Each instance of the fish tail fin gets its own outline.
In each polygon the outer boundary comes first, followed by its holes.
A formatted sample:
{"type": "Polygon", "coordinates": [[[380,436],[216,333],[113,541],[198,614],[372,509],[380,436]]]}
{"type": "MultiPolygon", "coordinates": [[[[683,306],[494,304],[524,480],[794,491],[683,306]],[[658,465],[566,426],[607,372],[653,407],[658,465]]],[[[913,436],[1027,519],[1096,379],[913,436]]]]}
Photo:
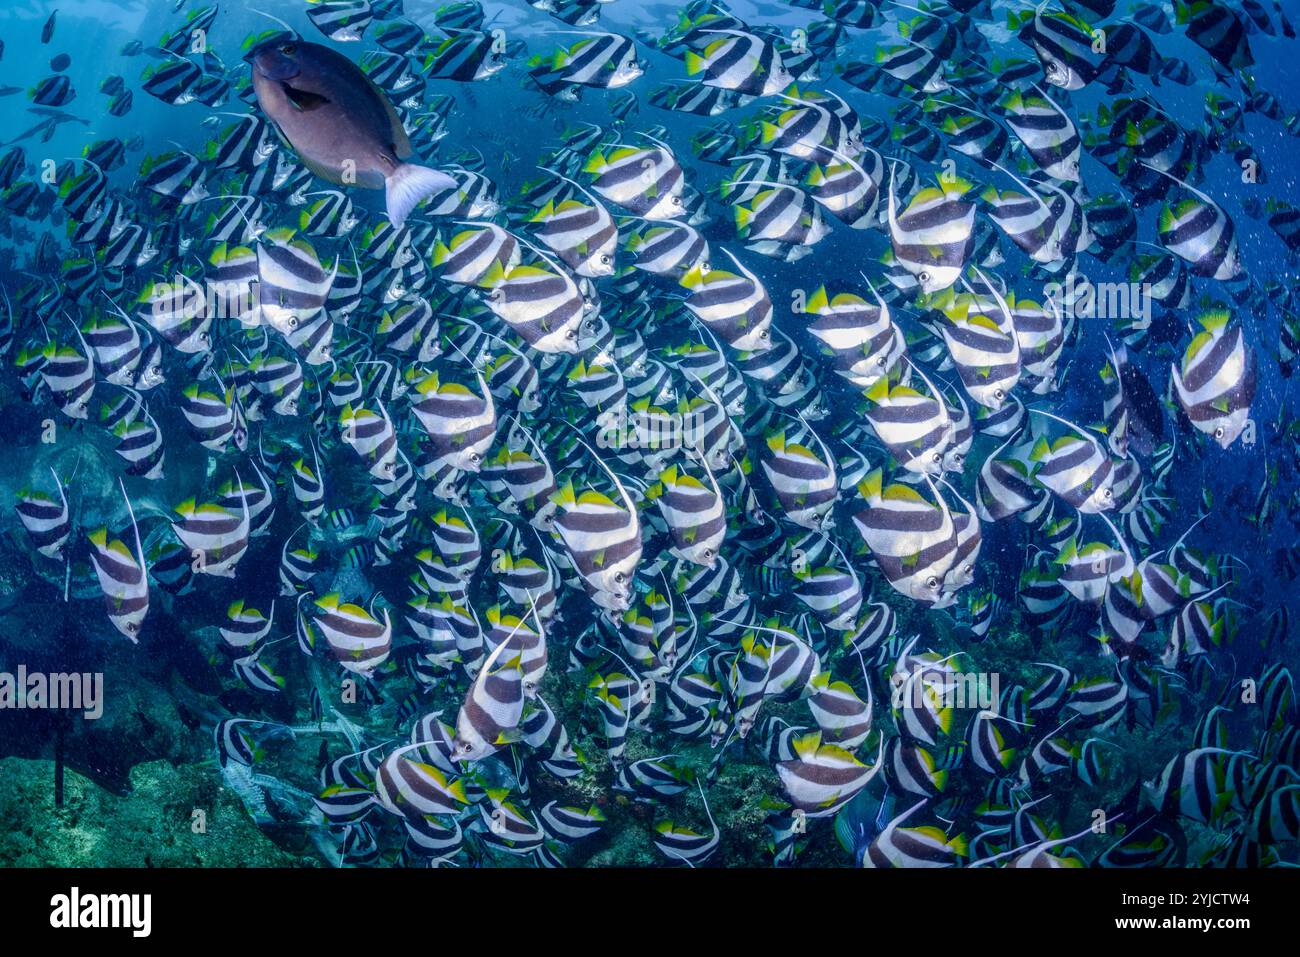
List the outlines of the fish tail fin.
{"type": "Polygon", "coordinates": [[[457,181],[444,172],[413,164],[404,163],[397,166],[386,180],[386,207],[389,219],[395,227],[400,227],[415,206],[421,201],[436,193],[457,186],[457,181]]]}

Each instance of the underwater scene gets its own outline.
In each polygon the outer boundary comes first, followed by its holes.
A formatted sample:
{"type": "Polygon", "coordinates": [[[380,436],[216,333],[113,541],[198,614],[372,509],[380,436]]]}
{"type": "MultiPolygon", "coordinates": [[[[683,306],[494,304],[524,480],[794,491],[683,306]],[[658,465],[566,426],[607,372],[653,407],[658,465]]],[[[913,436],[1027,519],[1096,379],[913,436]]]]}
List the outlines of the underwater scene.
{"type": "Polygon", "coordinates": [[[1300,435],[1292,377],[1300,344],[1300,5],[1290,0],[534,0],[18,0],[0,12],[0,515],[0,866],[15,867],[1260,868],[1300,864],[1300,750],[1294,596],[1300,564],[1300,435]]]}

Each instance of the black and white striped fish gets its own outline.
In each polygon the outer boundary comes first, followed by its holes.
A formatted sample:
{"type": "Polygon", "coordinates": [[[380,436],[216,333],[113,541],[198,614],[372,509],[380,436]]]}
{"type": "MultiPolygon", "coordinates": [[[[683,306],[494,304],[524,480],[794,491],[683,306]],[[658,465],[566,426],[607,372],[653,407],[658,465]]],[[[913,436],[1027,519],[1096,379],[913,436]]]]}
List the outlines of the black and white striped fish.
{"type": "Polygon", "coordinates": [[[1180,404],[1195,428],[1209,435],[1223,448],[1228,448],[1248,426],[1250,409],[1256,386],[1254,350],[1246,344],[1242,324],[1233,321],[1227,308],[1203,312],[1198,318],[1200,329],[1185,351],[1181,363],[1172,366],[1172,383],[1180,404]]]}
{"type": "Polygon", "coordinates": [[[888,376],[880,377],[865,394],[869,404],[866,417],[876,435],[895,457],[903,468],[911,472],[938,475],[945,468],[945,456],[951,446],[955,432],[951,414],[941,394],[918,369],[918,373],[929,389],[929,396],[911,386],[891,383],[888,376]]]}
{"type": "Polygon", "coordinates": [[[1059,422],[1074,432],[1049,442],[1046,436],[1040,437],[1029,456],[1034,465],[1033,478],[1081,512],[1101,512],[1113,507],[1113,463],[1107,452],[1093,436],[1073,424],[1050,413],[1036,409],[1032,411],[1059,422]]]}
{"type": "Polygon", "coordinates": [[[630,235],[624,246],[625,251],[635,256],[634,267],[653,274],[679,278],[696,266],[710,264],[710,251],[708,243],[698,231],[685,223],[666,222],[661,224],[652,224],[630,235]]]}
{"type": "Polygon", "coordinates": [[[583,166],[583,171],[592,177],[591,188],[607,200],[622,207],[634,215],[651,220],[664,220],[680,218],[687,212],[683,200],[685,181],[683,170],[670,150],[665,145],[648,148],[616,143],[615,148],[606,152],[594,151],[583,166]]]}
{"type": "Polygon", "coordinates": [[[493,397],[481,374],[477,373],[480,394],[457,381],[444,381],[435,370],[415,383],[411,408],[427,435],[436,460],[462,471],[478,472],[496,435],[497,419],[493,397]]]}
{"type": "Polygon", "coordinates": [[[1033,93],[1014,90],[998,101],[999,108],[1005,112],[1007,124],[1021,141],[1041,171],[1056,180],[1064,182],[1079,182],[1079,168],[1082,140],[1072,120],[1054,101],[1036,88],[1033,93]]]}
{"type": "Polygon", "coordinates": [[[933,293],[954,285],[961,273],[971,248],[976,210],[974,204],[962,200],[972,188],[972,184],[957,177],[940,176],[937,187],[926,187],[914,194],[903,211],[898,213],[895,189],[895,164],[891,163],[887,213],[892,247],[896,261],[914,277],[923,293],[933,293]]]}
{"type": "Polygon", "coordinates": [[[1192,194],[1192,198],[1165,205],[1158,216],[1158,235],[1162,245],[1187,263],[1195,274],[1221,280],[1230,280],[1239,275],[1243,269],[1237,244],[1234,224],[1226,212],[1205,193],[1174,177],[1169,177],[1192,194]]]}
{"type": "Polygon", "coordinates": [[[636,505],[619,479],[611,473],[621,501],[617,503],[594,488],[577,493],[571,481],[553,496],[557,511],[553,526],[578,572],[593,591],[598,604],[613,611],[625,611],[629,605],[633,579],[642,554],[641,526],[636,505]]]}
{"type": "Polygon", "coordinates": [[[817,433],[805,425],[801,431],[817,443],[818,449],[813,450],[799,434],[783,430],[770,433],[766,439],[766,452],[759,461],[782,507],[785,517],[795,525],[815,530],[827,527],[833,520],[833,506],[838,499],[839,485],[836,461],[817,433]]]}
{"type": "Polygon", "coordinates": [[[718,849],[722,832],[713,819],[701,781],[696,779],[711,827],[711,834],[703,834],[668,820],[656,823],[653,841],[658,850],[671,860],[685,863],[692,866],[707,859],[718,849]]]}
{"type": "Polygon", "coordinates": [[[641,76],[644,70],[637,57],[635,45],[632,39],[615,33],[590,33],[567,48],[562,47],[549,56],[539,55],[530,60],[531,74],[545,92],[550,92],[554,87],[573,84],[598,88],[613,89],[625,86],[641,76]]]}
{"type": "Polygon", "coordinates": [[[742,265],[730,251],[725,250],[739,272],[734,273],[717,268],[706,268],[699,262],[681,278],[680,284],[691,292],[685,304],[704,326],[733,348],[749,352],[760,352],[770,347],[773,305],[764,286],[756,275],[742,265]]]}
{"type": "Polygon", "coordinates": [[[289,335],[309,320],[325,305],[338,265],[337,259],[328,270],[323,266],[314,248],[303,239],[295,238],[294,230],[279,229],[266,232],[257,245],[258,295],[262,319],[283,335],[289,335]]]}
{"type": "Polygon", "coordinates": [[[1001,408],[1020,379],[1021,365],[1019,342],[1007,302],[990,286],[992,302],[971,293],[953,296],[950,288],[947,300],[940,307],[948,322],[938,322],[938,327],[967,394],[979,405],[994,411],[1001,408]]]}
{"type": "MultiPolygon", "coordinates": [[[[579,276],[594,278],[612,275],[615,270],[615,254],[618,244],[618,229],[609,213],[602,205],[587,193],[588,203],[572,198],[559,202],[551,200],[529,221],[537,226],[536,236],[558,255],[563,262],[579,276]]],[[[585,195],[587,190],[578,187],[585,195]]]]}
{"type": "Polygon", "coordinates": [[[332,593],[315,600],[316,614],[310,625],[323,636],[334,659],[347,671],[360,675],[367,675],[387,660],[392,645],[392,628],[387,608],[382,609],[381,619],[362,606],[346,602],[339,593],[332,593]]]}
{"type": "Polygon", "coordinates": [[[822,742],[822,732],[812,732],[793,741],[796,758],[778,763],[776,768],[781,784],[792,804],[812,819],[833,815],[866,786],[883,765],[879,759],[874,766],[866,766],[850,752],[838,746],[822,742]]]}
{"type": "Polygon", "coordinates": [[[37,551],[49,558],[61,558],[63,547],[71,532],[71,518],[63,483],[51,467],[51,472],[58,495],[58,500],[39,490],[23,489],[18,492],[15,510],[37,551]]]}
{"type": "Polygon", "coordinates": [[[586,310],[586,304],[582,291],[566,270],[545,256],[535,264],[519,264],[507,270],[499,260],[493,262],[478,283],[488,288],[484,301],[489,309],[532,348],[544,353],[575,353],[579,351],[579,329],[586,310]]]}
{"type": "Polygon", "coordinates": [[[234,577],[236,565],[247,550],[250,532],[250,523],[247,496],[241,495],[241,510],[237,512],[216,502],[199,504],[192,498],[175,507],[175,511],[181,518],[181,522],[172,522],[171,526],[180,542],[192,552],[196,573],[230,578],[234,577]]]}
{"type": "Polygon", "coordinates": [[[102,527],[90,534],[91,560],[104,597],[110,621],[116,629],[134,643],[138,642],[140,629],[149,609],[149,590],[148,573],[138,527],[130,500],[120,479],[119,484],[131,519],[135,542],[135,553],[121,540],[109,538],[107,529],[102,527]]]}
{"type": "Polygon", "coordinates": [[[700,51],[689,50],[684,54],[687,73],[703,85],[717,87],[750,96],[768,96],[779,92],[789,86],[794,80],[774,42],[768,38],[740,30],[715,30],[699,29],[696,34],[705,45],[700,51]]]}
{"type": "Polygon", "coordinates": [[[944,592],[944,580],[957,558],[959,543],[953,515],[933,484],[929,483],[934,502],[928,500],[912,487],[896,483],[884,486],[882,472],[877,468],[858,487],[867,507],[853,514],[853,522],[891,586],[915,601],[931,607],[943,607],[955,601],[955,594],[944,592]]]}
{"type": "Polygon", "coordinates": [[[494,753],[519,736],[525,698],[520,646],[510,638],[502,641],[484,661],[472,683],[458,712],[455,736],[452,743],[452,760],[462,764],[476,762],[494,753]]]}
{"type": "Polygon", "coordinates": [[[693,563],[712,566],[720,552],[727,531],[725,502],[716,480],[705,463],[708,484],[674,465],[661,472],[656,483],[647,493],[658,505],[673,537],[675,555],[693,563]]]}

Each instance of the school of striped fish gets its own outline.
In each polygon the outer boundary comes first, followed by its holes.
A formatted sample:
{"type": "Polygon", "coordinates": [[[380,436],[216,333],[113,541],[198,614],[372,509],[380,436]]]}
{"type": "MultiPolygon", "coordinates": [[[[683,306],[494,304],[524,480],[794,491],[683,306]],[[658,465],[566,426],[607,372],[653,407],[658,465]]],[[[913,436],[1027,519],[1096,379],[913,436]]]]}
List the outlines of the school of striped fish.
{"type": "Polygon", "coordinates": [[[98,89],[75,89],[71,10],[0,27],[0,108],[14,111],[0,136],[0,379],[18,483],[7,489],[7,539],[28,570],[24,602],[72,605],[87,635],[133,656],[193,643],[225,694],[184,692],[216,759],[210,768],[259,826],[307,835],[312,860],[338,866],[812,865],[1058,867],[1263,866],[1300,864],[1300,730],[1288,594],[1300,569],[1300,435],[1284,394],[1300,344],[1300,208],[1297,91],[1267,80],[1298,47],[1279,0],[913,0],[693,0],[680,7],[625,0],[264,0],[257,9],[180,0],[151,6],[141,38],[97,50],[98,89]]]}

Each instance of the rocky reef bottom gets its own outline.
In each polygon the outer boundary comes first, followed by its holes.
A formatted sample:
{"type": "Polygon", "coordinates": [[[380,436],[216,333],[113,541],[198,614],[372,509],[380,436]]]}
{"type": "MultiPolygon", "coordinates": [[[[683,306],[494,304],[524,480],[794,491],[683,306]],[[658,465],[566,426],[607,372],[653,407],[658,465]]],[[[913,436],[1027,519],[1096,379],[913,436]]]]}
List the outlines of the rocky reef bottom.
{"type": "Polygon", "coordinates": [[[86,866],[109,867],[270,867],[315,866],[317,862],[308,856],[297,856],[279,847],[251,821],[236,797],[223,787],[215,768],[198,765],[174,766],[162,759],[136,765],[130,772],[130,791],[117,796],[71,769],[64,770],[62,806],[56,806],[55,762],[9,757],[0,761],[0,832],[0,867],[86,866]]]}

